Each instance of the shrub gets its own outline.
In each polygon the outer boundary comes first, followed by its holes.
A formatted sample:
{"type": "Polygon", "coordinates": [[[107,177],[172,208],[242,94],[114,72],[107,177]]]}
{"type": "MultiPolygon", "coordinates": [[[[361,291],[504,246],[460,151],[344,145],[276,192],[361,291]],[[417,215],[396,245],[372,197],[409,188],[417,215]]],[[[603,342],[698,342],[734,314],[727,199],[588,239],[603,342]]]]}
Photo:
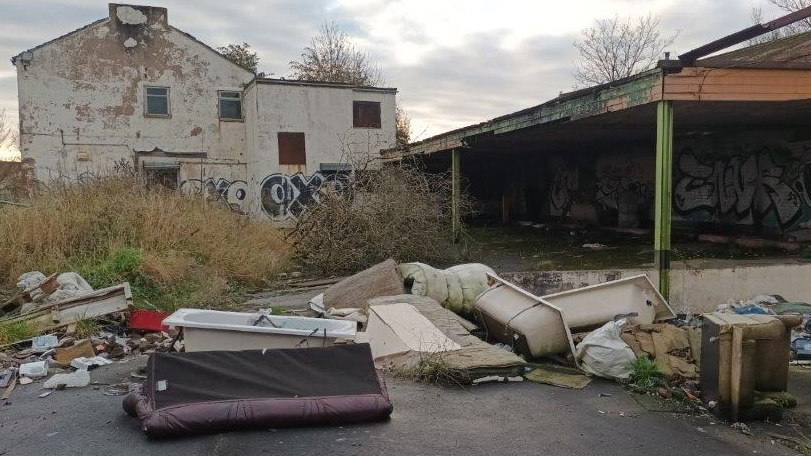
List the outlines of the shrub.
{"type": "MultiPolygon", "coordinates": [[[[293,236],[298,256],[304,265],[329,274],[354,272],[389,258],[401,261],[415,261],[443,263],[459,259],[451,238],[451,188],[449,175],[443,174],[428,174],[410,165],[392,165],[379,170],[357,172],[349,187],[339,192],[322,192],[320,204],[309,209],[299,217],[293,236]]],[[[466,198],[462,198],[461,211],[466,214],[470,205],[466,198]]]]}
{"type": "Polygon", "coordinates": [[[186,196],[175,191],[145,186],[135,178],[115,176],[72,185],[58,185],[41,191],[29,201],[30,207],[0,206],[0,287],[11,288],[20,274],[34,269],[47,273],[76,270],[95,287],[103,287],[127,280],[133,287],[136,305],[170,310],[180,306],[199,306],[217,304],[226,291],[237,287],[262,285],[284,269],[290,262],[290,248],[276,228],[265,222],[252,220],[229,209],[223,204],[196,196],[186,196]]]}

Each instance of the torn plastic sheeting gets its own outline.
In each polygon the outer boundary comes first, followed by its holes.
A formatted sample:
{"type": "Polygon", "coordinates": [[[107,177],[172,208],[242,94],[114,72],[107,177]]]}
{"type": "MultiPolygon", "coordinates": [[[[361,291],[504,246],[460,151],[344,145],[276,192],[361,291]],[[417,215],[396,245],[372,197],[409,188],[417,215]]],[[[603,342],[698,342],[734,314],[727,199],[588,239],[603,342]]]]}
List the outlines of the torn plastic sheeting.
{"type": "Polygon", "coordinates": [[[66,272],[60,274],[55,278],[59,288],[42,300],[46,303],[54,303],[95,291],[87,281],[77,273],[73,272],[66,272]]]}
{"type": "Polygon", "coordinates": [[[46,376],[48,372],[48,361],[46,360],[22,364],[19,367],[19,375],[24,377],[33,378],[40,378],[46,376]]]}
{"type": "Polygon", "coordinates": [[[488,288],[487,275],[491,274],[495,275],[495,271],[486,265],[475,263],[457,265],[444,270],[440,270],[423,263],[402,263],[397,267],[407,286],[408,293],[432,298],[445,307],[459,314],[472,313],[476,297],[488,288]]]}
{"type": "Polygon", "coordinates": [[[620,335],[624,326],[628,325],[628,320],[623,318],[618,320],[607,323],[600,328],[588,334],[576,347],[576,356],[580,361],[580,366],[585,372],[605,378],[617,380],[627,380],[633,372],[632,364],[636,357],[633,350],[621,339],[620,335]]]}
{"type": "Polygon", "coordinates": [[[87,357],[80,357],[73,359],[70,363],[71,366],[77,369],[82,370],[87,370],[91,367],[96,366],[101,366],[106,365],[113,364],[113,362],[106,358],[99,356],[89,358],[87,357]]]}

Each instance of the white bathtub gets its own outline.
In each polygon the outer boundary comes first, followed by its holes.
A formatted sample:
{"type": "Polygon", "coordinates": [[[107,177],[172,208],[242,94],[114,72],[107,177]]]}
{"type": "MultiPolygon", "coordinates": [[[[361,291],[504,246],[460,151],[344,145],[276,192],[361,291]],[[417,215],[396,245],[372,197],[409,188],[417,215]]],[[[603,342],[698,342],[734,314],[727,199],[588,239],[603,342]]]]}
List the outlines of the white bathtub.
{"type": "Polygon", "coordinates": [[[268,326],[252,326],[261,315],[257,313],[245,313],[195,309],[180,309],[162,321],[165,325],[183,328],[185,350],[189,352],[219,350],[240,350],[270,348],[318,347],[332,345],[337,338],[354,340],[357,327],[357,323],[353,321],[336,320],[291,316],[268,315],[268,318],[278,327],[268,326]]]}

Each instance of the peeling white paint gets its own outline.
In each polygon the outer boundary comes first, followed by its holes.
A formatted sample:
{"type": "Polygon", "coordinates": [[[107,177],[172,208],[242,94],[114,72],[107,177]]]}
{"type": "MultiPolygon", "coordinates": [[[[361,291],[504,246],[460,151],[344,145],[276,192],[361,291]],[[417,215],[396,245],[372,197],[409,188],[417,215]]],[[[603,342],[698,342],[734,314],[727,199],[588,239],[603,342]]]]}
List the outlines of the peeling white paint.
{"type": "Polygon", "coordinates": [[[160,12],[119,6],[111,11],[112,19],[78,31],[34,50],[33,64],[17,67],[21,130],[21,150],[23,158],[34,158],[36,178],[46,181],[56,178],[80,181],[86,174],[99,175],[123,165],[141,168],[148,164],[165,164],[179,169],[177,181],[187,188],[217,182],[216,192],[228,191],[228,202],[246,212],[263,215],[261,184],[270,174],[303,172],[310,176],[320,170],[320,164],[345,162],[347,149],[375,157],[380,149],[394,146],[394,93],[356,91],[346,88],[269,84],[251,85],[254,74],[237,66],[194,39],[162,22],[160,12]],[[279,166],[278,132],[305,132],[307,163],[299,167],[279,166]],[[383,129],[352,129],[352,100],[380,101],[383,129]],[[168,118],[144,116],[145,86],[169,87],[171,114],[168,118]],[[218,119],[218,91],[244,91],[243,110],[244,122],[218,119]],[[122,17],[123,7],[141,15],[147,21],[127,32],[124,44],[114,21],[122,17]]]}
{"type": "Polygon", "coordinates": [[[118,6],[116,10],[116,15],[120,22],[124,24],[133,25],[137,25],[145,23],[147,20],[147,16],[141,12],[129,6],[118,6]]]}
{"type": "Polygon", "coordinates": [[[106,26],[101,26],[96,29],[95,34],[96,38],[100,38],[99,39],[103,38],[109,33],[110,29],[106,26]]]}

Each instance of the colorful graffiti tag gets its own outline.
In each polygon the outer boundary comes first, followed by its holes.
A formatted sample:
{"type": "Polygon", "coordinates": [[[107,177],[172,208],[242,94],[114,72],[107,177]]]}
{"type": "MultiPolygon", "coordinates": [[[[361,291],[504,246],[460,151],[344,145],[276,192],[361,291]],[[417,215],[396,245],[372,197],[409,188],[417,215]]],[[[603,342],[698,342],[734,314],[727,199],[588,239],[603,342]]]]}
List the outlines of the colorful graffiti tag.
{"type": "Polygon", "coordinates": [[[319,203],[322,192],[329,190],[341,193],[349,185],[350,175],[343,173],[338,173],[325,175],[321,173],[315,173],[308,177],[300,173],[288,176],[283,174],[273,174],[266,177],[260,185],[260,199],[263,210],[272,219],[296,218],[308,208],[319,203]]]}

